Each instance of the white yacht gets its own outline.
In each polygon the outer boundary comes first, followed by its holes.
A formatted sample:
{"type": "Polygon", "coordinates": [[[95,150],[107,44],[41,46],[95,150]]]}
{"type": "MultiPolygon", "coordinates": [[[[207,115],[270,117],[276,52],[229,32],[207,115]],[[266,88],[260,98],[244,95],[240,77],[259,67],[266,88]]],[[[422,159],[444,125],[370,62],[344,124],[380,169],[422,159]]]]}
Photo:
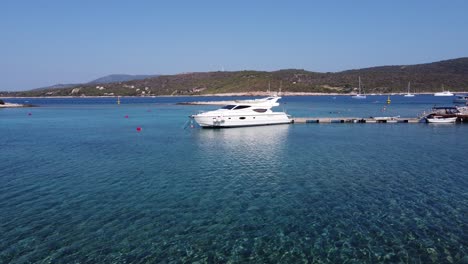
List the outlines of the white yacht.
{"type": "Polygon", "coordinates": [[[444,92],[440,92],[434,93],[434,96],[454,96],[454,94],[449,91],[442,91],[444,92]]]}
{"type": "Polygon", "coordinates": [[[442,86],[443,91],[442,92],[438,92],[434,93],[434,96],[454,96],[454,94],[449,91],[445,91],[444,86],[442,86]]]}
{"type": "Polygon", "coordinates": [[[267,125],[284,124],[291,124],[291,120],[287,114],[283,112],[274,112],[270,109],[280,104],[277,101],[282,97],[275,96],[252,100],[238,100],[217,110],[205,112],[190,116],[202,127],[207,128],[235,127],[267,125]]]}

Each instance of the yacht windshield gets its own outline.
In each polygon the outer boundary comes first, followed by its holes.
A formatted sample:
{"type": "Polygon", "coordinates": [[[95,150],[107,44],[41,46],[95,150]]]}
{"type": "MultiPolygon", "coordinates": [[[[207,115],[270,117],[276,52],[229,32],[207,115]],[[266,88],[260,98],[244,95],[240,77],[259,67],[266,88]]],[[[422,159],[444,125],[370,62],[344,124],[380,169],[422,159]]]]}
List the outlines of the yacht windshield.
{"type": "Polygon", "coordinates": [[[235,105],[227,105],[221,108],[222,109],[231,109],[235,107],[235,105]]]}

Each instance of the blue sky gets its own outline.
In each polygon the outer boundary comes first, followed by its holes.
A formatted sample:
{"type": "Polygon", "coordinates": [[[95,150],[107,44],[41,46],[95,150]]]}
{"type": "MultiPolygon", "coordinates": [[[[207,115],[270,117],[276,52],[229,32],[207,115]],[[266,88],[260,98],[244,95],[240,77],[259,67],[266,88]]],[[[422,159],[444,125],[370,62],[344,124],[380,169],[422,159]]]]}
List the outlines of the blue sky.
{"type": "Polygon", "coordinates": [[[295,68],[321,72],[332,72],[350,69],[386,65],[415,64],[468,56],[468,1],[462,0],[394,0],[292,1],[245,1],[241,0],[231,1],[124,1],[52,0],[48,1],[2,0],[0,4],[0,90],[25,90],[60,83],[73,83],[86,82],[105,75],[117,73],[136,74],[174,74],[184,72],[192,72],[226,70],[272,70],[295,68]]]}

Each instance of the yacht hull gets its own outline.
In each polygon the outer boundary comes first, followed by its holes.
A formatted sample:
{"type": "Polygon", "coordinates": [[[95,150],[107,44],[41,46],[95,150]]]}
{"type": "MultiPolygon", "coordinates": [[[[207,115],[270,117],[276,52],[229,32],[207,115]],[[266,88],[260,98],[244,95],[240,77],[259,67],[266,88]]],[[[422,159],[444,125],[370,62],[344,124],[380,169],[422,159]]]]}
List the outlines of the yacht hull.
{"type": "Polygon", "coordinates": [[[447,91],[443,92],[439,92],[434,94],[434,96],[440,96],[438,97],[444,96],[448,97],[449,96],[454,96],[454,94],[447,91]]]}
{"type": "Polygon", "coordinates": [[[251,115],[236,115],[224,116],[202,115],[198,115],[192,116],[195,120],[201,127],[206,128],[222,128],[237,127],[258,126],[271,125],[284,124],[288,124],[292,122],[285,113],[271,113],[273,114],[251,115]]]}
{"type": "Polygon", "coordinates": [[[455,123],[457,119],[457,117],[447,117],[445,118],[441,117],[439,118],[426,118],[427,122],[430,123],[455,123]]]}
{"type": "Polygon", "coordinates": [[[366,95],[358,95],[360,94],[352,96],[353,99],[366,99],[366,95]]]}

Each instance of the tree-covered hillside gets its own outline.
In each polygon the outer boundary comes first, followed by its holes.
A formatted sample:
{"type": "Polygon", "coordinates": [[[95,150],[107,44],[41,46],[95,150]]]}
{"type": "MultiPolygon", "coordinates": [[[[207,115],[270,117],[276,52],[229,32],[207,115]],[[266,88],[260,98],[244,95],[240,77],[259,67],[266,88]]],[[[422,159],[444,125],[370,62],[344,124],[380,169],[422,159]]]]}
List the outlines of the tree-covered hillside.
{"type": "Polygon", "coordinates": [[[262,91],[267,91],[269,84],[272,90],[277,90],[281,87],[282,91],[289,92],[350,93],[358,86],[358,77],[361,77],[364,93],[388,93],[405,92],[407,84],[411,80],[412,92],[428,92],[441,91],[443,87],[452,91],[468,91],[468,58],[455,59],[425,64],[397,66],[386,66],[352,70],[334,73],[320,73],[294,69],[282,70],[272,72],[258,71],[212,72],[187,73],[174,75],[165,75],[139,80],[101,84],[84,84],[60,89],[54,88],[11,93],[1,93],[0,95],[23,96],[112,96],[120,95],[125,96],[174,95],[193,95],[223,93],[240,93],[262,91]]]}

